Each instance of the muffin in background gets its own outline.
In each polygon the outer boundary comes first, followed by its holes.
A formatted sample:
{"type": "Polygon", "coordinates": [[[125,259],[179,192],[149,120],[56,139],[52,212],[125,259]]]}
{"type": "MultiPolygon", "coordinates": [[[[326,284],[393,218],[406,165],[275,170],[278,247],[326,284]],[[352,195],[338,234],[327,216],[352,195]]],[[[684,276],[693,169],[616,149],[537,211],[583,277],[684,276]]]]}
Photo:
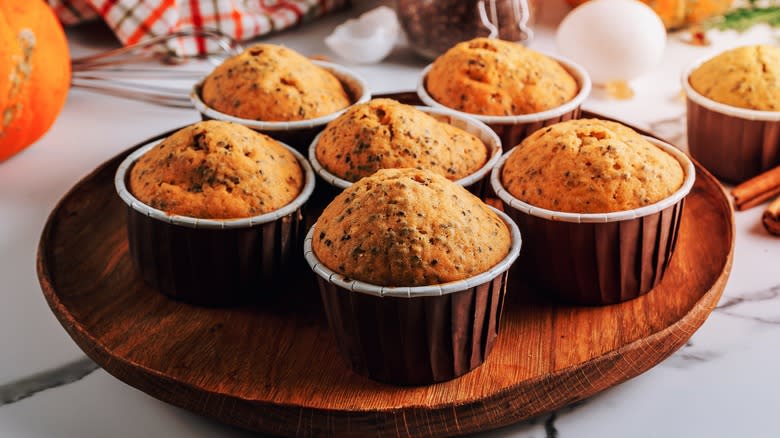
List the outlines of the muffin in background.
{"type": "Polygon", "coordinates": [[[652,204],[670,196],[682,186],[685,175],[679,161],[647,140],[630,128],[615,122],[596,119],[580,119],[559,123],[537,131],[516,147],[516,151],[507,159],[502,172],[502,182],[507,191],[515,197],[534,206],[556,211],[579,213],[602,213],[629,210],[652,204]]]}
{"type": "Polygon", "coordinates": [[[729,50],[707,59],[696,61],[682,73],[681,84],[686,96],[687,138],[689,153],[711,172],[721,179],[736,184],[780,165],[780,61],[780,48],[768,45],[751,45],[729,50]]]}
{"type": "Polygon", "coordinates": [[[317,160],[327,171],[340,178],[353,182],[370,175],[383,168],[409,168],[426,169],[452,180],[458,180],[474,173],[485,164],[490,154],[487,147],[478,137],[447,123],[442,122],[414,107],[389,99],[375,99],[366,103],[353,106],[338,118],[328,124],[317,142],[315,151],[317,160]]]}
{"type": "Polygon", "coordinates": [[[542,54],[515,43],[490,38],[477,38],[456,45],[435,60],[427,76],[425,86],[431,97],[444,106],[471,114],[504,116],[537,113],[557,107],[573,99],[579,91],[577,81],[556,61],[542,54]]]}
{"type": "Polygon", "coordinates": [[[780,111],[780,48],[769,45],[753,45],[740,47],[724,52],[704,62],[691,73],[689,80],[693,88],[702,95],[717,102],[741,108],[766,111],[780,111]]]}
{"type": "Polygon", "coordinates": [[[485,204],[462,187],[433,172],[412,169],[384,169],[357,182],[336,197],[319,218],[314,228],[312,245],[314,253],[325,266],[346,277],[381,286],[427,286],[460,280],[485,272],[507,256],[512,242],[509,229],[504,221],[485,204]]]}
{"type": "Polygon", "coordinates": [[[286,148],[271,138],[238,124],[219,121],[206,121],[193,124],[178,131],[140,157],[131,169],[128,183],[130,192],[143,203],[167,213],[203,219],[232,219],[256,216],[276,210],[288,204],[299,195],[304,183],[304,175],[297,158],[286,148]]]}
{"type": "Polygon", "coordinates": [[[255,44],[240,54],[227,59],[219,66],[203,81],[202,96],[204,103],[210,107],[225,114],[245,119],[268,121],[293,121],[317,118],[342,110],[350,105],[350,97],[337,77],[291,49],[271,44],[255,44]]]}

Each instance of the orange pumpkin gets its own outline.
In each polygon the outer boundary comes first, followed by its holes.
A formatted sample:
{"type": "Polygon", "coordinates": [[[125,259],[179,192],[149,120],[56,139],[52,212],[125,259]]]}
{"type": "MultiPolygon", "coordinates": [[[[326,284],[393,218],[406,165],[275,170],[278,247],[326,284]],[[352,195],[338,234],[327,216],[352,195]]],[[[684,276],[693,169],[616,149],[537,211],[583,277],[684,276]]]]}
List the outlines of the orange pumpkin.
{"type": "MultiPolygon", "coordinates": [[[[733,5],[734,0],[641,0],[652,8],[659,16],[665,25],[667,29],[675,29],[693,24],[697,24],[711,17],[725,13],[733,5]]],[[[577,6],[589,0],[567,0],[567,2],[573,6],[577,6]]]]}
{"type": "Polygon", "coordinates": [[[67,41],[62,28],[53,12],[43,0],[6,1],[2,0],[0,4],[0,162],[38,140],[50,127],[63,107],[69,87],[71,74],[67,41]]]}

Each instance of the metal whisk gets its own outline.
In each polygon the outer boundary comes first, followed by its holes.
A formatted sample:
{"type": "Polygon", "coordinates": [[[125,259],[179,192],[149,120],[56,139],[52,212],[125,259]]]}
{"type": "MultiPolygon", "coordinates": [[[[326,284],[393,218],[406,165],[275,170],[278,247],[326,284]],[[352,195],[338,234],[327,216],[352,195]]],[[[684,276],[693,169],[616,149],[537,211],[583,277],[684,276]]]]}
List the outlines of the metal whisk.
{"type": "Polygon", "coordinates": [[[193,106],[188,97],[192,83],[209,72],[204,70],[175,68],[170,66],[185,63],[192,58],[180,56],[173,50],[158,50],[170,41],[185,37],[200,37],[214,40],[219,50],[207,57],[213,65],[219,64],[224,58],[241,52],[242,48],[234,39],[217,31],[189,29],[153,38],[140,43],[72,60],[72,86],[120,97],[142,101],[169,107],[186,108],[193,106]],[[190,81],[189,87],[176,86],[172,82],[190,81]]]}

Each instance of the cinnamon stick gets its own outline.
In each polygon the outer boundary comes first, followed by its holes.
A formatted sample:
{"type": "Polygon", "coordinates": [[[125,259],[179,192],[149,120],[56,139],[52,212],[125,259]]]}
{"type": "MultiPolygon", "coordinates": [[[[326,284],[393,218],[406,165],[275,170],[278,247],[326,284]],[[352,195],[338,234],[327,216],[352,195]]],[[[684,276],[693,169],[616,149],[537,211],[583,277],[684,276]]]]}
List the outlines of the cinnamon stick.
{"type": "Polygon", "coordinates": [[[735,203],[735,208],[740,211],[748,209],[758,205],[780,194],[780,165],[736,186],[732,191],[735,203]]]}
{"type": "Polygon", "coordinates": [[[762,220],[765,228],[772,234],[780,236],[780,197],[778,197],[768,206],[763,215],[762,220]]]}

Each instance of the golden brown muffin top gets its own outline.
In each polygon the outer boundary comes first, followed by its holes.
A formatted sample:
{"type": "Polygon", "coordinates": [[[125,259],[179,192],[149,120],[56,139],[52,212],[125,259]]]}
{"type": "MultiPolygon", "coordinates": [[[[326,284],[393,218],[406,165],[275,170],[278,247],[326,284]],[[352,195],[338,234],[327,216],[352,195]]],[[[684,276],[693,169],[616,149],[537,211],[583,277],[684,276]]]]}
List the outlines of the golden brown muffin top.
{"type": "Polygon", "coordinates": [[[705,62],[692,72],[689,78],[690,84],[696,91],[704,96],[721,103],[747,109],[770,111],[780,111],[780,48],[768,45],[755,45],[741,47],[724,52],[705,62]]]}
{"type": "Polygon", "coordinates": [[[456,45],[435,60],[427,76],[425,87],[431,97],[447,107],[472,114],[505,116],[536,113],[557,107],[573,99],[578,91],[577,82],[558,62],[542,54],[516,43],[486,38],[477,38],[456,45]]]}
{"type": "Polygon", "coordinates": [[[505,163],[502,172],[502,183],[509,193],[528,204],[555,211],[578,213],[602,213],[629,210],[652,204],[670,196],[683,185],[684,172],[678,160],[671,155],[646,140],[632,129],[618,123],[595,119],[582,119],[559,123],[536,131],[517,146],[505,163]]]}
{"type": "Polygon", "coordinates": [[[487,271],[507,255],[511,246],[510,232],[506,224],[480,200],[462,187],[430,171],[411,169],[384,169],[357,182],[337,196],[327,207],[316,223],[313,235],[313,251],[325,266],[349,278],[383,286],[418,286],[439,284],[464,279],[487,271]]]}
{"type": "Polygon", "coordinates": [[[204,103],[220,112],[240,118],[267,121],[292,121],[310,119],[327,115],[343,109],[350,105],[350,98],[339,80],[330,72],[314,64],[307,58],[288,48],[269,44],[255,44],[240,54],[227,59],[204,80],[201,93],[204,103]]]}
{"type": "Polygon", "coordinates": [[[303,186],[304,174],[296,157],[286,148],[271,138],[238,124],[219,121],[206,121],[193,124],[178,131],[141,156],[130,170],[129,191],[143,203],[168,213],[204,219],[231,219],[251,217],[274,211],[286,205],[298,196],[303,186]]]}
{"type": "Polygon", "coordinates": [[[486,145],[477,137],[452,125],[442,122],[412,106],[402,104],[390,99],[375,99],[366,103],[353,106],[326,127],[316,146],[316,157],[326,170],[339,177],[353,182],[384,168],[413,168],[430,170],[451,180],[461,179],[479,170],[489,158],[486,145]]]}

